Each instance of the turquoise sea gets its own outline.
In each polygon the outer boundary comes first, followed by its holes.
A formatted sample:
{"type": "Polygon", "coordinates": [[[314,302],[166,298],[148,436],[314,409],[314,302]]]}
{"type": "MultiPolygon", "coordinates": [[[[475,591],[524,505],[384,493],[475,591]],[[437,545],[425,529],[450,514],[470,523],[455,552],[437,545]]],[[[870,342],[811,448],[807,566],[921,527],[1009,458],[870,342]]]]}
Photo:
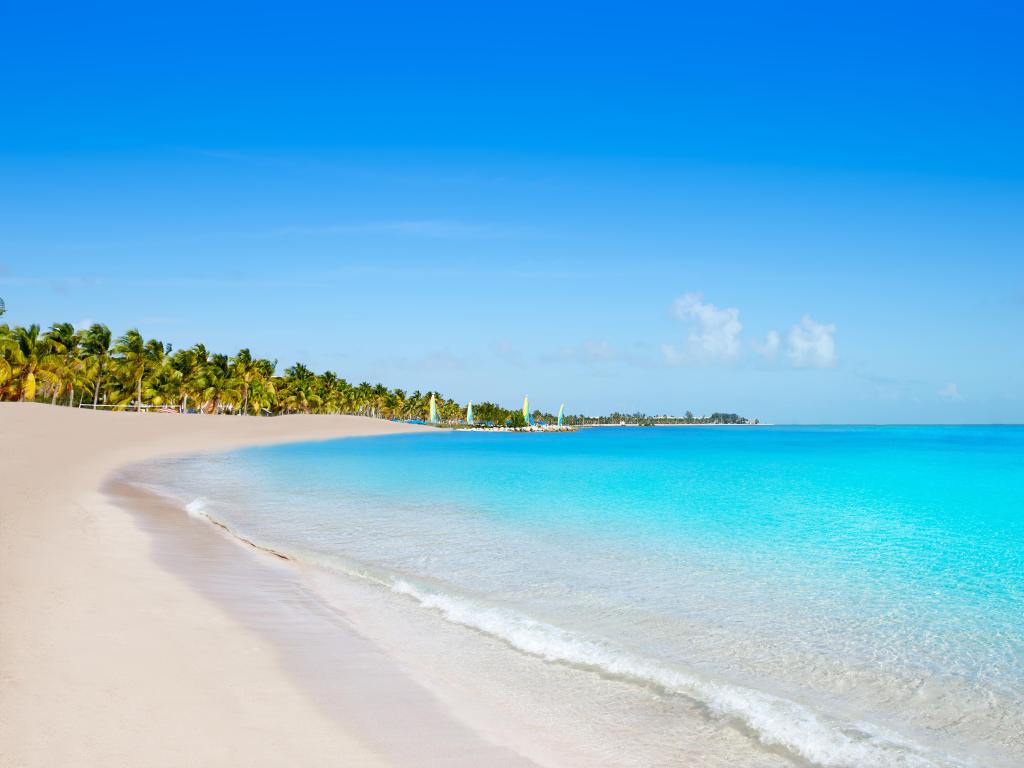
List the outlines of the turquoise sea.
{"type": "Polygon", "coordinates": [[[924,427],[785,427],[601,428],[563,434],[443,432],[270,447],[148,464],[135,480],[172,495],[194,516],[218,519],[239,534],[309,564],[311,584],[328,600],[363,600],[366,631],[435,681],[437,690],[480,691],[487,710],[536,734],[537,744],[580,741],[594,765],[1024,766],[1024,427],[924,427]]]}

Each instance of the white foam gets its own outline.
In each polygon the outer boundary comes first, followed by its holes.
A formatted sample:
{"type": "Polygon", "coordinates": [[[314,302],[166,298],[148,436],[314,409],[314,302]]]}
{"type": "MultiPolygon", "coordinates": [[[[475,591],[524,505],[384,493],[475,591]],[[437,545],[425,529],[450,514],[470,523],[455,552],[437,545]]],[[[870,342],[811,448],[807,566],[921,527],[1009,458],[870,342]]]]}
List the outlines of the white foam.
{"type": "MultiPolygon", "coordinates": [[[[795,756],[823,768],[965,768],[971,764],[934,751],[870,723],[842,723],[797,702],[756,689],[708,679],[656,662],[505,608],[482,605],[467,598],[419,587],[407,580],[395,578],[314,553],[302,552],[297,556],[311,564],[383,586],[398,594],[410,597],[425,608],[437,611],[446,620],[496,637],[516,649],[552,662],[587,668],[608,675],[631,680],[697,701],[717,716],[740,723],[765,745],[783,748],[795,756]]],[[[206,498],[198,497],[183,506],[192,518],[212,521],[206,498]]]]}
{"type": "Polygon", "coordinates": [[[207,510],[206,512],[207,504],[205,499],[200,497],[192,500],[185,505],[185,511],[192,517],[198,519],[210,519],[207,510]]]}
{"type": "Polygon", "coordinates": [[[946,755],[935,754],[920,745],[867,723],[840,723],[801,704],[775,695],[742,686],[707,680],[632,654],[504,608],[482,606],[467,599],[421,589],[404,580],[396,580],[391,587],[394,592],[411,597],[424,607],[436,610],[447,620],[497,637],[519,650],[551,661],[594,669],[602,673],[655,685],[669,692],[684,695],[701,703],[718,716],[735,720],[751,730],[763,744],[780,747],[814,764],[828,768],[934,768],[970,765],[946,755]]]}

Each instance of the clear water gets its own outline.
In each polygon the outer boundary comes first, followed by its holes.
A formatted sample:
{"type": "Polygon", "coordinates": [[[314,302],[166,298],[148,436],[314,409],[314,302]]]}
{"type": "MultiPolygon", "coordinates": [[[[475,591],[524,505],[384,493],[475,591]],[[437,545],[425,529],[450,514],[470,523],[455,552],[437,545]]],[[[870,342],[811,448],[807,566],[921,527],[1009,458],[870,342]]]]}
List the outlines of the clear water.
{"type": "MultiPolygon", "coordinates": [[[[546,722],[584,720],[631,725],[595,754],[608,764],[672,765],[688,756],[706,764],[860,766],[1024,765],[1024,427],[764,427],[760,428],[606,428],[567,434],[436,433],[250,449],[216,457],[186,458],[147,467],[141,480],[164,487],[242,535],[349,578],[356,577],[428,619],[475,630],[457,641],[459,665],[438,651],[437,669],[461,667],[521,692],[520,714],[544,710],[546,722]],[[549,681],[552,665],[586,678],[587,683],[549,681]],[[512,681],[500,653],[518,658],[512,681]]],[[[580,733],[582,739],[600,739],[611,727],[580,733]]]]}

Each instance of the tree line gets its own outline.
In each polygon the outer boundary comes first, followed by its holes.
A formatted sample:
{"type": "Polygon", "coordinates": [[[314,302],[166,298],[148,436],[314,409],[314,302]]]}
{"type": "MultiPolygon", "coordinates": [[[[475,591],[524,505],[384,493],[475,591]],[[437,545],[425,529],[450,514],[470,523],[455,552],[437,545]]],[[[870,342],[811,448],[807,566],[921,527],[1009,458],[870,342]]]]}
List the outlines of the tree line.
{"type": "MultiPolygon", "coordinates": [[[[330,370],[318,374],[299,362],[277,373],[277,361],[254,357],[248,348],[231,355],[211,352],[203,343],[177,350],[157,339],[147,339],[135,328],[116,338],[107,326],[98,323],[79,331],[70,323],[55,323],[45,332],[37,325],[11,327],[0,323],[0,400],[49,402],[53,405],[99,407],[122,410],[156,407],[188,412],[263,415],[303,413],[357,414],[380,418],[426,421],[433,395],[439,420],[450,425],[465,422],[466,407],[436,391],[407,391],[365,381],[354,385],[330,370]]],[[[474,403],[474,423],[481,425],[524,427],[526,422],[521,411],[486,401],[474,403]]],[[[611,414],[607,416],[565,415],[566,425],[673,422],[675,417],[648,417],[643,414],[611,414]]],[[[690,423],[747,423],[734,413],[695,418],[688,412],[684,420],[690,423]]],[[[555,423],[557,416],[536,409],[529,415],[534,423],[555,423]]]]}
{"type": "Polygon", "coordinates": [[[329,370],[318,374],[299,362],[277,374],[277,361],[254,357],[248,348],[231,355],[212,352],[203,344],[177,350],[157,339],[147,339],[135,328],[116,338],[107,326],[97,323],[80,332],[69,323],[56,323],[43,332],[38,325],[8,327],[0,324],[0,400],[39,401],[57,405],[103,407],[125,410],[164,406],[186,412],[246,414],[343,413],[412,420],[426,419],[432,394],[441,421],[456,421],[464,416],[463,406],[438,392],[408,392],[366,382],[353,384],[329,370]]]}
{"type": "Polygon", "coordinates": [[[616,425],[620,424],[644,426],[685,424],[702,425],[727,425],[760,424],[758,419],[752,420],[734,413],[714,412],[709,415],[696,416],[690,411],[686,411],[684,416],[659,415],[653,416],[641,412],[627,413],[615,412],[602,416],[591,416],[579,415],[565,416],[564,423],[571,425],[616,425]]]}

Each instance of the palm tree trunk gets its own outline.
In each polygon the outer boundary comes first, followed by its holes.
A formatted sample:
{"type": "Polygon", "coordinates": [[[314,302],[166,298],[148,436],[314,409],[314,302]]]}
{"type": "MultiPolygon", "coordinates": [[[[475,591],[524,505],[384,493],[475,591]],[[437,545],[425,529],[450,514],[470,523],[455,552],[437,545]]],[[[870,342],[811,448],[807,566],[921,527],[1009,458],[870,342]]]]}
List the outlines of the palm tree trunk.
{"type": "Polygon", "coordinates": [[[246,388],[244,396],[243,408],[242,413],[243,416],[247,415],[248,404],[248,400],[249,396],[248,388],[246,388]]]}
{"type": "Polygon", "coordinates": [[[102,367],[98,371],[94,389],[93,409],[95,410],[98,403],[98,397],[101,383],[102,373],[102,367]]]}
{"type": "Polygon", "coordinates": [[[74,386],[71,386],[68,407],[73,407],[74,401],[74,386]]]}
{"type": "Polygon", "coordinates": [[[189,394],[185,393],[183,398],[181,412],[183,413],[187,413],[187,407],[188,395],[189,394]]]}
{"type": "Polygon", "coordinates": [[[136,409],[138,413],[141,413],[142,398],[142,376],[139,376],[137,383],[137,407],[136,409]]]}

